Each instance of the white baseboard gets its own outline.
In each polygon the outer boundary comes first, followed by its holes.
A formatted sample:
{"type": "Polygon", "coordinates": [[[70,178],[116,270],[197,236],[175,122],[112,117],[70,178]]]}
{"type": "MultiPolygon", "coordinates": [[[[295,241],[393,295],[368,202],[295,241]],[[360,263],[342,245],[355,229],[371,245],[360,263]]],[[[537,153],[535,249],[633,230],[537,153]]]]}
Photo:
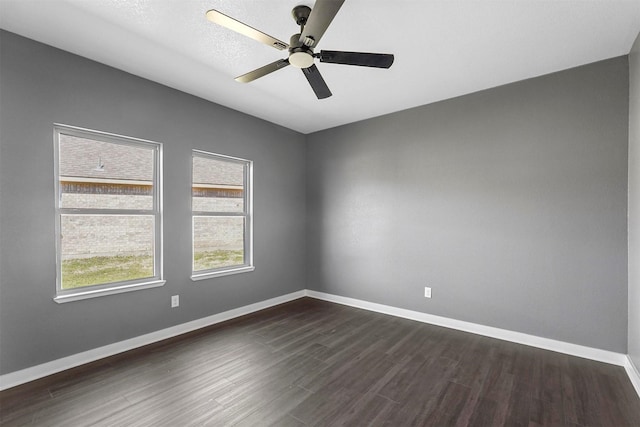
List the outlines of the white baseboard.
{"type": "Polygon", "coordinates": [[[335,303],[458,330],[585,358],[624,367],[635,389],[640,397],[640,376],[636,367],[627,355],[531,335],[472,323],[376,303],[309,290],[303,290],[231,310],[116,343],[94,349],[0,376],[0,391],[104,358],[218,323],[251,313],[306,296],[335,303]]]}
{"type": "Polygon", "coordinates": [[[535,347],[598,361],[620,366],[626,366],[628,359],[625,354],[618,353],[540,337],[527,334],[453,319],[425,313],[379,304],[361,300],[308,290],[305,295],[318,299],[399,317],[485,336],[535,347]]]}
{"type": "Polygon", "coordinates": [[[629,356],[627,354],[626,358],[626,362],[624,366],[626,372],[628,376],[638,395],[640,396],[640,374],[637,368],[629,356]]]}
{"type": "Polygon", "coordinates": [[[0,391],[41,378],[88,363],[159,341],[170,338],[218,323],[248,314],[305,296],[305,290],[295,292],[227,311],[144,335],[58,359],[8,374],[0,375],[0,391]]]}

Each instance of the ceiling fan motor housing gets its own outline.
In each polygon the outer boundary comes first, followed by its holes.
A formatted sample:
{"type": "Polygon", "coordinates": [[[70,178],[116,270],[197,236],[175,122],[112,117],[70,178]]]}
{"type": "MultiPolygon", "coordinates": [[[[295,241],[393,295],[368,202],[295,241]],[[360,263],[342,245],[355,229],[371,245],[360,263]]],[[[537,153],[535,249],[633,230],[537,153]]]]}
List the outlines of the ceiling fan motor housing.
{"type": "Polygon", "coordinates": [[[313,65],[314,59],[314,54],[312,48],[303,44],[300,40],[300,34],[295,34],[290,37],[289,58],[289,63],[295,67],[300,68],[307,68],[313,65]]]}
{"type": "Polygon", "coordinates": [[[305,5],[299,5],[294,7],[292,11],[292,15],[294,19],[299,26],[304,26],[307,21],[311,11],[311,8],[305,5]]]}

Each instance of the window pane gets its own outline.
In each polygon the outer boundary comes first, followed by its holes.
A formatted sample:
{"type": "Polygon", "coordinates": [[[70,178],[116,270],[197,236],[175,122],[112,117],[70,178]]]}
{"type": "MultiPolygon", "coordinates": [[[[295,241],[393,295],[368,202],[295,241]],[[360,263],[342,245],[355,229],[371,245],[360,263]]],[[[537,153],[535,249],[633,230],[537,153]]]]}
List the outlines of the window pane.
{"type": "Polygon", "coordinates": [[[213,212],[244,212],[244,164],[195,156],[193,156],[192,211],[213,212]]]}
{"type": "Polygon", "coordinates": [[[154,216],[148,215],[61,215],[61,289],[68,289],[100,284],[154,277],[153,257],[154,251],[154,216]]]}
{"type": "Polygon", "coordinates": [[[59,168],[60,208],[121,209],[130,209],[149,210],[153,209],[154,149],[99,141],[64,134],[60,134],[59,145],[59,168]]]}
{"type": "Polygon", "coordinates": [[[245,264],[244,257],[244,217],[193,216],[193,244],[194,262],[193,271],[199,271],[241,265],[245,264]]]}

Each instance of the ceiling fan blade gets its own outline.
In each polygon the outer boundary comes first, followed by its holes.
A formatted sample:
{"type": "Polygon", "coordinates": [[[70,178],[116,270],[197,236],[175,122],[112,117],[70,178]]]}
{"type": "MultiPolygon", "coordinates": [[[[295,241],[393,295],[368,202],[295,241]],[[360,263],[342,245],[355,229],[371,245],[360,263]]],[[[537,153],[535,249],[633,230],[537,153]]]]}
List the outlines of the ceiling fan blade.
{"type": "Polygon", "coordinates": [[[318,43],[340,8],[344,2],[344,0],[316,0],[306,23],[300,37],[301,42],[310,47],[315,47],[318,43]]]}
{"type": "Polygon", "coordinates": [[[288,49],[289,45],[286,43],[256,29],[228,16],[216,10],[213,9],[206,12],[206,16],[208,20],[222,26],[244,35],[257,41],[280,50],[288,49]]]}
{"type": "Polygon", "coordinates": [[[316,95],[318,99],[323,99],[332,96],[332,94],[325,82],[315,64],[307,68],[303,68],[302,70],[304,74],[316,95]]]}
{"type": "Polygon", "coordinates": [[[338,51],[328,51],[324,50],[320,52],[319,57],[321,62],[371,67],[382,68],[390,68],[394,61],[394,54],[367,53],[338,51]]]}
{"type": "Polygon", "coordinates": [[[257,79],[280,69],[285,67],[289,65],[289,59],[282,59],[266,65],[243,75],[236,77],[235,80],[242,83],[247,83],[257,79]]]}

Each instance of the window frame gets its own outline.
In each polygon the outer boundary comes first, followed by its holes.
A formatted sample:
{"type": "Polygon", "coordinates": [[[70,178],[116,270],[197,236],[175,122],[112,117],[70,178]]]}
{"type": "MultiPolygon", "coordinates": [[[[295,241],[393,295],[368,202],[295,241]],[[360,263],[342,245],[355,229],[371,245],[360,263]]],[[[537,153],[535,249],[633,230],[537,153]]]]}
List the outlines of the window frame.
{"type": "Polygon", "coordinates": [[[54,142],[55,217],[56,273],[56,291],[54,301],[58,303],[62,303],[162,286],[167,282],[163,278],[163,193],[162,188],[163,148],[162,143],[126,136],[55,123],[54,124],[53,136],[54,142]],[[62,215],[110,215],[153,216],[154,224],[153,277],[91,285],[70,289],[62,289],[62,252],[61,247],[62,215]],[[62,193],[60,181],[60,135],[67,135],[96,141],[142,148],[153,150],[153,209],[64,208],[61,207],[62,193]]]}
{"type": "Polygon", "coordinates": [[[255,270],[253,244],[253,161],[237,157],[219,154],[197,149],[192,149],[191,164],[191,195],[190,199],[191,215],[191,280],[195,281],[253,271],[255,270]],[[194,176],[193,159],[197,157],[218,161],[234,163],[243,165],[243,212],[204,211],[193,211],[193,194],[194,176]],[[204,270],[194,270],[195,257],[194,238],[194,217],[240,217],[244,218],[244,234],[243,247],[244,263],[241,265],[237,265],[204,270]]]}

